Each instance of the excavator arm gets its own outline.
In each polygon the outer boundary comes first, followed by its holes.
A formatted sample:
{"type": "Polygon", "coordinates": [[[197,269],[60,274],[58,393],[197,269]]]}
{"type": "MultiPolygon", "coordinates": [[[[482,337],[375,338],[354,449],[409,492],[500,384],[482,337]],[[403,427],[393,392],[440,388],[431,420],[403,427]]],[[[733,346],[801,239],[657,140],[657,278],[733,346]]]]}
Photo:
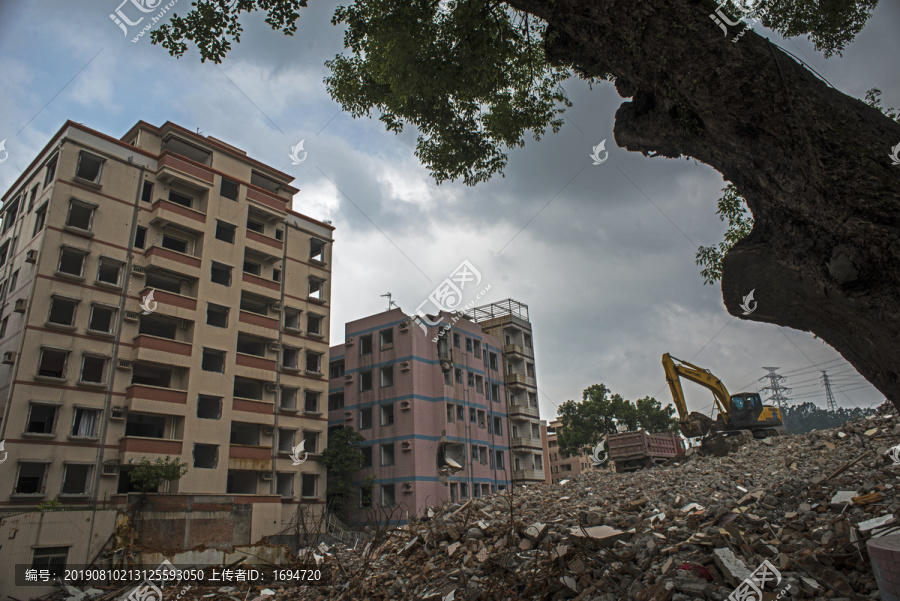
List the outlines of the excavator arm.
{"type": "Polygon", "coordinates": [[[685,399],[680,380],[681,376],[712,391],[718,410],[726,424],[731,423],[730,402],[730,396],[724,384],[714,375],[709,371],[687,362],[673,357],[667,353],[662,356],[662,362],[670,390],[679,415],[679,426],[683,435],[690,438],[702,436],[715,429],[715,421],[699,412],[688,413],[685,399]]]}

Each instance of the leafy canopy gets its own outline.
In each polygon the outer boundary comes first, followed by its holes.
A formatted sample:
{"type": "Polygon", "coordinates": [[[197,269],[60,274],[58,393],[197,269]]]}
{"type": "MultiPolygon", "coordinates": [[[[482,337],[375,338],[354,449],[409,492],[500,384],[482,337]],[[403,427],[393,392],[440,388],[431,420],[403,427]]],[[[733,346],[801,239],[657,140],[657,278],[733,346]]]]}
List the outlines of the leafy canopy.
{"type": "Polygon", "coordinates": [[[619,394],[613,394],[603,383],[590,386],[584,390],[581,403],[569,400],[559,406],[558,414],[562,425],[557,430],[557,442],[561,453],[566,456],[584,451],[597,444],[603,436],[617,432],[617,425],[623,425],[630,431],[637,430],[642,428],[652,433],[673,431],[678,427],[674,418],[675,410],[670,404],[663,408],[657,399],[650,397],[645,397],[635,402],[623,399],[619,394]]]}
{"type": "MultiPolygon", "coordinates": [[[[538,140],[549,128],[555,133],[562,125],[561,113],[571,105],[559,83],[571,75],[569,67],[551,64],[543,50],[547,24],[498,0],[358,0],[350,5],[337,7],[332,22],[345,27],[344,44],[346,51],[327,63],[332,74],[324,80],[332,97],[355,118],[377,114],[389,132],[400,132],[407,123],[418,129],[416,155],[439,182],[460,179],[471,186],[502,172],[507,162],[506,150],[522,146],[528,135],[538,140]]],[[[152,32],[152,39],[178,58],[184,55],[190,42],[197,47],[201,59],[219,63],[241,36],[241,14],[264,11],[268,25],[288,36],[296,32],[300,9],[307,5],[307,0],[195,0],[186,16],[176,16],[152,32]]],[[[758,5],[762,23],[789,37],[807,35],[824,54],[840,53],[862,28],[878,0],[781,0],[758,5]]],[[[756,5],[752,0],[734,0],[735,6],[756,5]]]]}
{"type": "Polygon", "coordinates": [[[358,444],[366,439],[352,428],[342,427],[330,431],[328,438],[328,445],[321,455],[320,461],[329,471],[328,487],[326,495],[333,511],[341,517],[346,517],[349,509],[349,500],[353,492],[353,474],[362,468],[363,462],[363,455],[358,444]]]}
{"type": "Polygon", "coordinates": [[[177,457],[173,459],[166,455],[166,459],[157,458],[153,464],[145,457],[129,474],[131,484],[138,490],[142,492],[155,492],[164,481],[177,481],[188,472],[188,464],[177,457]]]}

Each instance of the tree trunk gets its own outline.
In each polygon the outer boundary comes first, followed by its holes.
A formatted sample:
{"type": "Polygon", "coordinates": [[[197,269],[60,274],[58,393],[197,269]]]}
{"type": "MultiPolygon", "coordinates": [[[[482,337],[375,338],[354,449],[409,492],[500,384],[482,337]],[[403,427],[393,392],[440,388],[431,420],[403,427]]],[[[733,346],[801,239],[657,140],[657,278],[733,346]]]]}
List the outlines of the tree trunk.
{"type": "Polygon", "coordinates": [[[728,27],[728,38],[709,15],[716,10],[714,3],[685,0],[508,0],[509,5],[545,20],[549,25],[545,46],[550,59],[569,65],[585,77],[612,74],[619,94],[633,99],[617,109],[615,131],[616,144],[629,150],[675,158],[686,155],[709,164],[736,185],[755,218],[753,230],[724,256],[722,290],[726,310],[738,317],[812,332],[831,345],[900,409],[900,183],[900,166],[893,165],[888,155],[900,139],[900,126],[871,107],[830,87],[774,45],[750,30],[734,43],[741,26],[728,27]],[[742,299],[753,290],[758,306],[747,316],[741,308],[742,299]]]}

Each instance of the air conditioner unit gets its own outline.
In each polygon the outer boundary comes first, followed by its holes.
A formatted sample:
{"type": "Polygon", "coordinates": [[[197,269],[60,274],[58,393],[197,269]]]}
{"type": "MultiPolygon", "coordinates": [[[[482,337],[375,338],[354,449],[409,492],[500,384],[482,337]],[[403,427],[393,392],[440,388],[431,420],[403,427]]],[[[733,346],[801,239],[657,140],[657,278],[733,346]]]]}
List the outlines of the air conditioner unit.
{"type": "Polygon", "coordinates": [[[146,267],[136,264],[132,264],[131,269],[132,274],[137,274],[142,275],[146,273],[146,267]]]}
{"type": "Polygon", "coordinates": [[[25,262],[30,263],[36,263],[39,254],[37,250],[29,250],[26,254],[25,262]]]}
{"type": "Polygon", "coordinates": [[[274,351],[278,351],[281,347],[279,342],[270,342],[269,345],[269,349],[274,351]]]}
{"type": "Polygon", "coordinates": [[[277,390],[277,384],[273,383],[266,383],[265,386],[265,390],[268,392],[276,392],[277,390]]]}
{"type": "Polygon", "coordinates": [[[14,307],[14,311],[17,312],[24,313],[27,307],[27,299],[21,298],[15,300],[14,307]]]}
{"type": "Polygon", "coordinates": [[[274,302],[270,305],[272,310],[276,311],[280,311],[282,308],[282,306],[280,302],[274,302]]]}
{"type": "Polygon", "coordinates": [[[406,482],[404,483],[403,484],[403,491],[409,493],[407,492],[412,492],[413,488],[413,484],[410,482],[406,482]]]}
{"type": "Polygon", "coordinates": [[[351,374],[346,374],[344,377],[345,382],[348,383],[352,382],[353,380],[353,375],[351,374]]]}
{"type": "Polygon", "coordinates": [[[138,321],[140,317],[140,313],[132,311],[125,311],[125,314],[124,319],[128,321],[138,321]]]}
{"type": "Polygon", "coordinates": [[[354,344],[354,338],[352,337],[347,337],[344,344],[349,346],[354,344]]]}
{"type": "Polygon", "coordinates": [[[7,351],[3,353],[2,364],[14,364],[16,356],[16,351],[7,351]]]}
{"type": "Polygon", "coordinates": [[[400,363],[400,369],[404,371],[408,371],[410,368],[410,362],[408,361],[404,361],[400,363]]]}
{"type": "Polygon", "coordinates": [[[115,463],[103,463],[101,475],[104,476],[114,476],[118,474],[118,468],[119,466],[115,463]]]}
{"type": "Polygon", "coordinates": [[[132,361],[127,359],[118,359],[117,366],[120,369],[126,370],[130,370],[132,367],[132,361]]]}
{"type": "Polygon", "coordinates": [[[408,330],[409,326],[409,322],[407,321],[402,321],[398,326],[399,331],[403,332],[408,330]]]}
{"type": "Polygon", "coordinates": [[[346,411],[345,414],[345,421],[351,421],[352,419],[352,412],[348,411],[346,411]]]}
{"type": "Polygon", "coordinates": [[[265,436],[272,436],[274,432],[274,428],[271,426],[266,426],[262,427],[262,434],[265,436]]]}
{"type": "Polygon", "coordinates": [[[409,410],[411,406],[409,401],[407,400],[403,400],[405,401],[401,401],[401,410],[409,410]]]}
{"type": "Polygon", "coordinates": [[[411,443],[408,441],[404,441],[401,446],[402,450],[406,451],[411,450],[411,443]]]}
{"type": "Polygon", "coordinates": [[[117,406],[113,406],[115,407],[111,407],[110,418],[112,420],[121,420],[125,418],[127,411],[126,407],[117,406]]]}
{"type": "Polygon", "coordinates": [[[272,481],[272,474],[269,472],[263,472],[261,473],[260,474],[260,479],[263,481],[272,481]]]}

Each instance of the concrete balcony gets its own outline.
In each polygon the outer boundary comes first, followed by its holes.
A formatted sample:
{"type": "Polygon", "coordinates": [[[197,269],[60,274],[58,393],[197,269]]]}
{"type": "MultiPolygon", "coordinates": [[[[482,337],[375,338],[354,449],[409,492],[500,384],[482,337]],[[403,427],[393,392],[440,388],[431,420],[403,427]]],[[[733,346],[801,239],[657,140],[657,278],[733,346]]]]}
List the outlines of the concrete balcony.
{"type": "MultiPolygon", "coordinates": [[[[193,321],[196,317],[194,313],[197,308],[197,299],[192,297],[182,295],[157,289],[152,289],[154,292],[154,299],[157,303],[156,313],[163,315],[185,319],[193,321]]],[[[151,292],[151,287],[145,287],[137,297],[139,300],[147,296],[151,292]]],[[[140,309],[135,305],[134,311],[140,312],[140,309]]]]}
{"type": "Polygon", "coordinates": [[[273,318],[255,313],[242,310],[239,313],[240,331],[269,339],[278,339],[278,332],[279,322],[278,318],[273,318]]]}
{"type": "Polygon", "coordinates": [[[158,269],[183,275],[193,279],[198,279],[200,275],[201,259],[159,246],[153,246],[144,252],[144,257],[140,264],[146,269],[158,269]]]}
{"type": "MultiPolygon", "coordinates": [[[[143,400],[164,403],[185,405],[187,402],[187,391],[183,390],[138,384],[132,384],[126,387],[126,399],[135,400],[143,400]]],[[[132,409],[137,409],[132,401],[132,409]]]]}
{"type": "Polygon", "coordinates": [[[182,366],[185,362],[185,357],[190,357],[192,353],[192,344],[143,334],[136,336],[133,340],[132,360],[137,360],[170,365],[182,366]]]}
{"type": "Polygon", "coordinates": [[[236,445],[229,445],[229,453],[228,470],[259,471],[267,472],[272,470],[272,447],[236,445]]]}
{"type": "Polygon", "coordinates": [[[244,272],[242,275],[242,284],[241,289],[249,293],[252,293],[272,300],[270,302],[278,302],[280,297],[281,283],[270,280],[244,272]]]}
{"type": "Polygon", "coordinates": [[[512,481],[544,481],[544,474],[542,470],[536,470],[533,469],[529,470],[512,470],[512,481]]]}
{"type": "Polygon", "coordinates": [[[119,455],[118,460],[123,465],[128,464],[131,459],[136,463],[147,455],[171,456],[178,457],[182,454],[182,448],[183,444],[181,440],[175,440],[128,436],[119,439],[119,455]]]}
{"type": "Polygon", "coordinates": [[[502,353],[505,355],[513,355],[525,358],[534,358],[534,353],[533,349],[522,345],[512,344],[505,344],[502,348],[502,353]]]}
{"type": "Polygon", "coordinates": [[[287,198],[283,198],[255,188],[249,187],[247,189],[247,199],[255,202],[280,212],[286,212],[286,209],[291,200],[287,198]]]}
{"type": "MultiPolygon", "coordinates": [[[[275,360],[248,354],[236,353],[236,365],[257,370],[264,370],[270,377],[271,373],[276,369],[277,363],[275,360]]],[[[258,378],[260,375],[245,373],[240,373],[244,376],[258,378]]]]}
{"type": "Polygon", "coordinates": [[[163,151],[159,157],[156,178],[165,182],[175,180],[190,187],[211,190],[214,179],[213,172],[207,167],[173,154],[168,151],[163,151]]]}
{"type": "Polygon", "coordinates": [[[246,230],[246,247],[264,255],[271,262],[281,260],[283,255],[283,241],[259,233],[251,230],[246,230]]]}
{"type": "Polygon", "coordinates": [[[157,226],[176,225],[181,228],[196,232],[203,232],[207,216],[204,213],[164,199],[158,199],[152,204],[150,223],[157,226]]]}
{"type": "Polygon", "coordinates": [[[505,374],[504,382],[507,387],[527,388],[536,392],[536,379],[523,374],[514,373],[512,374],[505,374]]]}
{"type": "Polygon", "coordinates": [[[510,404],[508,407],[508,416],[511,418],[530,418],[539,419],[539,408],[536,406],[532,406],[516,404],[510,404]]]}
{"type": "Polygon", "coordinates": [[[521,447],[539,450],[542,449],[541,438],[523,437],[512,437],[510,440],[510,447],[521,447]]]}

